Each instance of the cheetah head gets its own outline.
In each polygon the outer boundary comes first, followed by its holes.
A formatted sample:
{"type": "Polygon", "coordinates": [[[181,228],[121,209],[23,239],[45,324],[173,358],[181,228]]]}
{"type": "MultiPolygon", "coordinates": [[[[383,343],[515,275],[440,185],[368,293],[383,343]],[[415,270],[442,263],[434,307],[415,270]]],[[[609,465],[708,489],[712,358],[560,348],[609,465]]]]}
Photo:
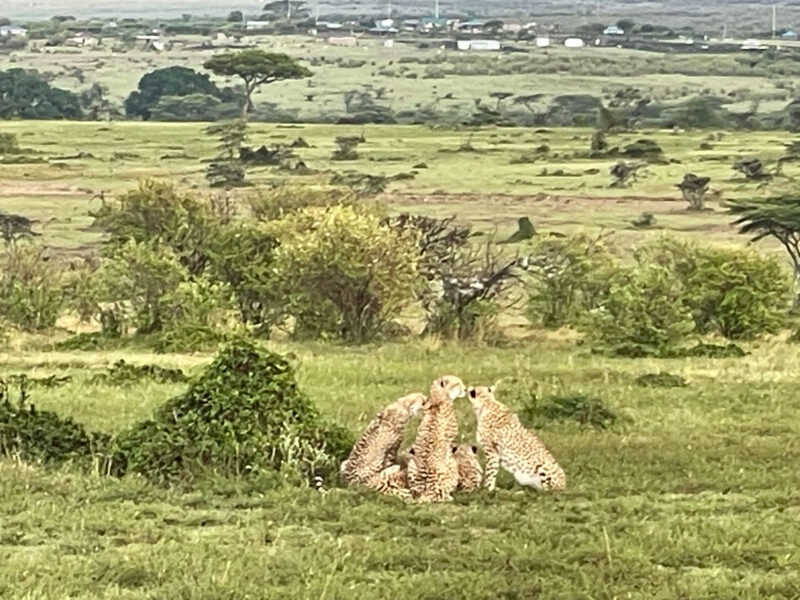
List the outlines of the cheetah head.
{"type": "Polygon", "coordinates": [[[396,402],[397,406],[403,410],[405,410],[410,417],[412,417],[417,414],[422,407],[426,399],[425,395],[421,393],[414,393],[401,397],[396,402]]]}
{"type": "Polygon", "coordinates": [[[470,387],[467,395],[475,413],[478,417],[484,409],[487,403],[495,400],[494,393],[494,386],[478,386],[476,387],[470,387]]]}
{"type": "Polygon", "coordinates": [[[447,375],[441,377],[434,381],[431,387],[430,395],[432,399],[453,401],[458,398],[464,397],[465,393],[465,386],[462,380],[455,376],[447,375]]]}

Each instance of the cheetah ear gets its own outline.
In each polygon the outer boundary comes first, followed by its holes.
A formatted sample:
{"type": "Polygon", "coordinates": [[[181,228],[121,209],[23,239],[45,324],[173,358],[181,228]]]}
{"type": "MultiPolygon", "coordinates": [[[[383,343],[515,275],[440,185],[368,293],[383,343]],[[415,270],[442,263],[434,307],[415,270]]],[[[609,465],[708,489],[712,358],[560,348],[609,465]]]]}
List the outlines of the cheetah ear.
{"type": "Polygon", "coordinates": [[[489,389],[490,393],[494,394],[495,390],[495,385],[491,385],[493,386],[489,386],[489,389]]]}
{"type": "Polygon", "coordinates": [[[444,379],[440,379],[440,386],[444,388],[445,387],[445,383],[444,379]]]}
{"type": "Polygon", "coordinates": [[[409,449],[408,452],[410,455],[414,455],[415,453],[414,449],[413,447],[409,449]]]}
{"type": "Polygon", "coordinates": [[[476,454],[477,454],[478,450],[478,447],[473,445],[471,448],[473,453],[476,454]]]}
{"type": "Polygon", "coordinates": [[[452,448],[452,453],[456,453],[458,449],[458,446],[453,445],[452,448]]]}
{"type": "Polygon", "coordinates": [[[470,387],[472,388],[469,388],[469,396],[472,398],[476,398],[477,396],[477,392],[475,388],[474,387],[470,387]]]}

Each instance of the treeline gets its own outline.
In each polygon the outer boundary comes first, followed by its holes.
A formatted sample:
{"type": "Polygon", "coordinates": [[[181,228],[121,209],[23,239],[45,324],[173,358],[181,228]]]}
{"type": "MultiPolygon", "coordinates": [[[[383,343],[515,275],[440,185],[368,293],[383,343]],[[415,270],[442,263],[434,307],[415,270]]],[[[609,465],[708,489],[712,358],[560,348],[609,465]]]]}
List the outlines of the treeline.
{"type": "Polygon", "coordinates": [[[667,237],[642,245],[627,255],[614,250],[613,238],[587,235],[522,235],[502,243],[475,237],[471,229],[451,220],[407,215],[389,216],[378,207],[337,188],[281,187],[252,196],[242,211],[223,199],[194,197],[166,183],[149,181],[94,212],[94,224],[107,238],[99,253],[79,263],[64,263],[41,246],[6,228],[6,244],[0,256],[0,317],[7,327],[33,331],[50,329],[67,313],[98,326],[100,332],[73,337],[62,344],[70,348],[97,348],[139,340],[160,350],[186,351],[211,347],[239,332],[268,337],[280,331],[297,339],[339,340],[357,344],[397,336],[425,335],[446,338],[491,340],[502,334],[497,317],[521,306],[532,327],[574,327],[595,350],[623,356],[668,355],[681,351],[689,341],[712,335],[738,341],[776,332],[786,325],[792,303],[792,287],[788,271],[776,257],[762,255],[750,248],[691,244],[667,237]],[[422,315],[409,323],[410,314],[422,315]]]}

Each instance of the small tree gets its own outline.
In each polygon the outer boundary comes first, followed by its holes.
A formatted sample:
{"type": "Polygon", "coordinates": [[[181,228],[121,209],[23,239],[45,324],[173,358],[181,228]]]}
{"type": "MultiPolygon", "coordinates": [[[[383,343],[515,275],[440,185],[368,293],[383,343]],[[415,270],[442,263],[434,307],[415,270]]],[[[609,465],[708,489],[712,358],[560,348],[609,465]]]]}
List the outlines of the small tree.
{"type": "Polygon", "coordinates": [[[308,208],[274,223],[271,230],[280,243],[275,253],[276,292],[284,298],[288,313],[296,319],[295,334],[301,336],[332,337],[358,343],[368,341],[385,332],[387,327],[415,297],[418,284],[418,255],[415,237],[409,233],[399,233],[381,222],[377,215],[349,206],[335,206],[326,208],[308,208]]]}
{"type": "Polygon", "coordinates": [[[728,213],[736,217],[733,224],[739,226],[739,233],[752,236],[750,240],[754,243],[769,237],[776,239],[785,249],[789,255],[793,265],[795,289],[795,307],[800,306],[800,242],[800,197],[793,195],[768,198],[763,200],[757,199],[745,199],[731,200],[726,203],[728,213]]]}
{"type": "Polygon", "coordinates": [[[610,288],[619,275],[619,270],[606,245],[607,234],[594,235],[580,233],[566,237],[541,237],[535,242],[532,255],[527,259],[528,283],[528,301],[525,314],[531,321],[549,328],[556,328],[576,323],[589,311],[598,307],[609,294],[610,288]]]}
{"type": "Polygon", "coordinates": [[[620,161],[610,168],[610,173],[614,179],[611,185],[613,188],[625,187],[634,180],[635,182],[638,171],[646,165],[645,163],[629,163],[624,161],[620,161]]]}
{"type": "Polygon", "coordinates": [[[0,249],[0,318],[27,331],[32,331],[53,328],[67,300],[65,285],[64,271],[55,260],[51,259],[43,246],[21,242],[11,242],[0,249]]]}
{"type": "Polygon", "coordinates": [[[243,119],[212,125],[206,129],[206,134],[219,137],[219,153],[206,169],[206,177],[211,187],[240,187],[246,185],[246,164],[241,159],[241,151],[247,135],[247,124],[243,119]]]}
{"type": "Polygon", "coordinates": [[[748,181],[767,181],[772,179],[772,175],[766,170],[765,166],[760,159],[754,158],[739,159],[733,164],[733,169],[742,173],[748,181]]]}
{"type": "Polygon", "coordinates": [[[691,173],[687,173],[681,182],[677,186],[681,191],[684,199],[689,203],[689,210],[700,211],[705,209],[704,201],[710,181],[710,177],[699,177],[691,173]]]}
{"type": "Polygon", "coordinates": [[[342,161],[356,160],[360,157],[357,151],[357,146],[365,141],[364,136],[339,136],[334,140],[338,147],[332,154],[331,160],[342,161]]]}
{"type": "Polygon", "coordinates": [[[233,76],[240,77],[244,83],[244,102],[242,110],[242,120],[247,121],[248,112],[253,108],[252,95],[260,86],[273,83],[277,81],[302,78],[311,76],[311,72],[286,54],[271,53],[258,49],[249,49],[238,52],[228,52],[216,55],[205,62],[204,67],[219,76],[229,77],[233,76]]]}

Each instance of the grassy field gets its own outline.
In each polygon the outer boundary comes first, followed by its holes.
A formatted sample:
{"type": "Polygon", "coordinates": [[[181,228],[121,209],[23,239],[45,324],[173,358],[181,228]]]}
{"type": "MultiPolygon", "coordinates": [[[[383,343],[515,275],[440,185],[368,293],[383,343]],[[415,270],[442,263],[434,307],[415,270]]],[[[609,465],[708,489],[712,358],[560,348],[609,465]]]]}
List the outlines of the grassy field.
{"type": "MultiPolygon", "coordinates": [[[[761,189],[730,168],[736,158],[755,155],[771,165],[784,153],[784,145],[794,138],[789,132],[703,132],[642,131],[609,136],[610,143],[621,148],[641,138],[653,139],[663,148],[667,163],[649,165],[629,188],[611,188],[608,171],[617,158],[586,159],[592,129],[553,129],[489,128],[470,130],[440,130],[419,126],[252,125],[249,143],[253,146],[287,144],[301,136],[311,146],[295,151],[315,173],[303,176],[269,167],[254,168],[249,176],[255,186],[234,192],[241,199],[267,184],[282,182],[325,184],[335,173],[347,171],[387,175],[409,174],[409,178],[391,182],[381,199],[394,211],[411,211],[437,216],[456,215],[481,230],[508,236],[520,216],[529,216],[541,230],[614,229],[627,240],[668,230],[691,236],[731,239],[736,236],[720,206],[725,198],[762,196],[792,190],[799,167],[788,164],[782,176],[761,189]],[[710,176],[713,194],[704,213],[690,213],[675,186],[687,172],[710,176]],[[366,142],[358,147],[359,160],[342,162],[330,161],[336,136],[365,134],[366,142]],[[657,228],[643,232],[630,225],[643,211],[655,214],[657,228]],[[550,148],[531,163],[512,164],[544,143],[550,148]]],[[[3,184],[0,194],[1,209],[36,219],[47,244],[64,249],[81,249],[99,240],[87,212],[99,206],[101,191],[109,198],[135,187],[139,178],[165,178],[199,194],[211,194],[203,176],[206,164],[216,153],[216,142],[197,124],[132,123],[7,122],[1,131],[16,133],[25,152],[38,162],[3,165],[3,184]]]]}
{"type": "MultiPolygon", "coordinates": [[[[268,481],[209,481],[196,490],[158,489],[134,477],[117,479],[86,474],[69,466],[56,470],[0,459],[0,598],[27,600],[80,599],[396,598],[401,599],[591,598],[792,599],[800,597],[800,473],[800,402],[797,396],[800,349],[778,337],[746,345],[749,355],[738,359],[611,359],[591,354],[566,333],[528,332],[527,337],[497,346],[445,344],[432,340],[354,347],[273,341],[268,346],[293,357],[301,387],[326,414],[357,433],[385,403],[406,392],[426,389],[435,376],[453,372],[472,385],[499,382],[499,398],[519,410],[535,399],[580,392],[600,399],[622,416],[609,430],[583,429],[575,423],[550,423],[538,432],[567,471],[569,490],[556,495],[521,489],[505,474],[497,491],[461,495],[445,506],[413,506],[358,490],[285,488],[268,481]],[[685,376],[688,387],[654,390],[636,385],[638,375],[663,371],[685,376]]],[[[517,217],[528,215],[541,230],[614,229],[622,253],[634,242],[666,230],[701,240],[739,240],[720,204],[726,198],[764,195],[793,189],[793,168],[761,190],[730,169],[735,157],[755,155],[773,164],[792,137],[789,133],[644,131],[610,137],[614,146],[649,137],[661,145],[669,162],[651,165],[631,188],[609,189],[611,159],[584,159],[591,129],[486,129],[467,131],[391,126],[253,125],[251,145],[286,143],[302,136],[311,146],[296,152],[317,173],[301,177],[267,167],[252,171],[253,187],[233,193],[238,200],[271,182],[326,183],[333,173],[346,170],[389,175],[417,171],[413,178],[394,181],[381,199],[392,210],[452,216],[502,238],[513,230],[517,217]],[[711,176],[715,196],[704,213],[688,213],[675,185],[687,171],[711,176]],[[358,161],[330,162],[336,135],[365,134],[358,161]],[[512,160],[544,143],[550,150],[534,163],[511,164],[512,160]],[[659,228],[642,231],[629,223],[643,212],[653,212],[659,228]]],[[[167,178],[198,194],[209,194],[202,172],[216,145],[199,124],[6,122],[1,131],[16,133],[25,152],[40,162],[4,165],[0,209],[37,219],[44,242],[62,251],[85,251],[100,241],[88,215],[102,190],[108,198],[132,188],[141,177],[167,178]]],[[[146,382],[120,387],[92,381],[96,373],[116,360],[176,367],[196,375],[212,359],[208,354],[157,354],[135,348],[111,352],[62,352],[53,350],[54,336],[13,336],[0,352],[0,377],[21,373],[37,377],[66,373],[73,381],[60,388],[34,390],[33,403],[112,434],[147,416],[184,386],[146,382]]],[[[461,440],[474,440],[474,417],[460,406],[461,440]]]]}
{"type": "MultiPolygon", "coordinates": [[[[590,355],[568,342],[540,340],[513,347],[491,348],[417,343],[355,349],[320,345],[276,345],[276,349],[295,353],[300,383],[324,411],[357,431],[387,401],[406,391],[425,388],[434,376],[451,371],[473,384],[500,381],[499,397],[518,409],[535,396],[582,392],[601,398],[625,418],[607,431],[582,430],[575,424],[554,424],[538,432],[567,470],[570,490],[548,496],[519,488],[505,476],[498,491],[462,495],[446,506],[413,506],[352,490],[273,489],[259,482],[216,481],[194,491],[156,489],[135,478],[118,480],[0,461],[0,597],[21,599],[88,598],[416,598],[796,598],[800,592],[800,500],[796,465],[800,457],[800,406],[795,393],[800,350],[778,342],[764,342],[743,359],[613,360],[590,355]],[[633,382],[639,374],[666,370],[686,377],[690,386],[676,389],[644,389],[633,382]]],[[[110,433],[144,416],[181,386],[145,384],[120,389],[88,381],[98,368],[120,357],[136,363],[153,362],[199,372],[208,356],[34,352],[10,350],[0,355],[0,373],[69,374],[75,379],[65,387],[35,393],[36,406],[55,410],[110,433]]],[[[460,407],[462,439],[473,439],[474,421],[465,406],[460,407]]]]}

